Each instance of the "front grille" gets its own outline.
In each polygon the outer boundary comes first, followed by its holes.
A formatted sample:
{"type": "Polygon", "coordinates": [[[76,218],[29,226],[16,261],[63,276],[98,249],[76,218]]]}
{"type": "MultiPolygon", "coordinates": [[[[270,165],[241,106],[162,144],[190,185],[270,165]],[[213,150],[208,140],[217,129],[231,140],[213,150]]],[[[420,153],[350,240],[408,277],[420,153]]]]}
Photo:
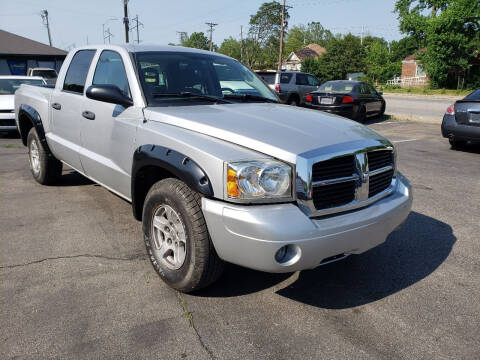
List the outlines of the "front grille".
{"type": "Polygon", "coordinates": [[[347,204],[353,201],[355,196],[355,180],[339,183],[323,186],[315,187],[313,190],[313,202],[316,209],[325,209],[342,205],[347,204]]]}
{"type": "Polygon", "coordinates": [[[316,163],[313,165],[312,172],[312,182],[332,179],[343,177],[352,176],[356,172],[355,167],[355,161],[353,155],[349,155],[345,156],[339,157],[325,161],[316,163]]]}
{"type": "Polygon", "coordinates": [[[393,173],[393,169],[375,175],[371,175],[369,181],[369,197],[372,197],[385,190],[389,187],[392,181],[393,173]]]}
{"type": "Polygon", "coordinates": [[[367,154],[369,167],[369,171],[371,171],[379,169],[388,166],[393,166],[393,151],[389,150],[378,150],[376,151],[368,152],[367,154]]]}
{"type": "Polygon", "coordinates": [[[17,125],[15,123],[15,119],[0,119],[0,126],[13,126],[17,125]]]}

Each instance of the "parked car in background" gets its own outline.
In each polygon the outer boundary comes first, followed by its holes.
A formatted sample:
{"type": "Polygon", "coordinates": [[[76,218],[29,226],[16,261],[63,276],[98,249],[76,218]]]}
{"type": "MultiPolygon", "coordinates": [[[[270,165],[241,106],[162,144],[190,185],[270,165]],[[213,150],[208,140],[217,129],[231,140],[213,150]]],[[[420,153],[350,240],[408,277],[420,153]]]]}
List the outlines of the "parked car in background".
{"type": "Polygon", "coordinates": [[[380,116],[384,114],[386,104],[382,93],[377,92],[371,85],[363,82],[344,80],[335,80],[329,81],[321,85],[318,90],[307,95],[306,104],[311,107],[320,110],[350,118],[359,122],[364,122],[368,116],[380,116]]]}
{"type": "Polygon", "coordinates": [[[16,131],[17,129],[15,121],[14,100],[14,94],[21,84],[38,85],[43,85],[47,83],[40,77],[14,76],[0,76],[0,131],[16,131]]]}
{"type": "Polygon", "coordinates": [[[29,76],[42,77],[47,83],[48,84],[55,84],[58,76],[56,70],[49,68],[29,68],[27,72],[27,76],[29,76]]]}
{"type": "Polygon", "coordinates": [[[443,118],[441,129],[443,137],[448,138],[452,147],[459,147],[465,145],[469,141],[480,141],[480,88],[467,95],[464,99],[456,101],[455,103],[448,107],[443,118]]]}
{"type": "Polygon", "coordinates": [[[277,72],[265,71],[258,71],[257,74],[263,78],[268,83],[270,87],[276,91],[282,102],[292,105],[299,106],[305,103],[307,94],[318,89],[321,83],[316,77],[308,73],[292,71],[281,71],[277,72]]]}

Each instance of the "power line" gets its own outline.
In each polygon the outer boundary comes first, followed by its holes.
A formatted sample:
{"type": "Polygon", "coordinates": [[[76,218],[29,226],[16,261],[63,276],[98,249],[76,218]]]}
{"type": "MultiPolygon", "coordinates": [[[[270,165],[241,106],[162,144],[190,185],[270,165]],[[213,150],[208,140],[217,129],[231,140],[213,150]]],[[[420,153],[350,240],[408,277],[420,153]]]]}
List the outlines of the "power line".
{"type": "Polygon", "coordinates": [[[46,10],[42,10],[41,15],[43,22],[43,23],[46,27],[48,32],[49,44],[51,46],[52,46],[52,42],[50,30],[49,23],[48,15],[48,11],[46,10]]]}
{"type": "Polygon", "coordinates": [[[212,39],[214,27],[218,25],[217,23],[207,22],[208,23],[204,23],[210,27],[210,29],[208,30],[210,33],[210,37],[209,50],[212,51],[213,49],[213,44],[212,39]]]}
{"type": "Polygon", "coordinates": [[[105,44],[105,39],[109,39],[108,40],[109,45],[111,42],[111,37],[115,37],[114,36],[110,31],[110,28],[107,28],[106,32],[105,30],[106,36],[104,33],[104,42],[105,44]]]}
{"type": "Polygon", "coordinates": [[[144,26],[143,23],[139,22],[138,17],[138,13],[135,18],[132,19],[132,21],[135,21],[135,26],[131,27],[130,30],[136,30],[137,39],[136,41],[138,45],[140,43],[139,34],[139,26],[144,26]]]}

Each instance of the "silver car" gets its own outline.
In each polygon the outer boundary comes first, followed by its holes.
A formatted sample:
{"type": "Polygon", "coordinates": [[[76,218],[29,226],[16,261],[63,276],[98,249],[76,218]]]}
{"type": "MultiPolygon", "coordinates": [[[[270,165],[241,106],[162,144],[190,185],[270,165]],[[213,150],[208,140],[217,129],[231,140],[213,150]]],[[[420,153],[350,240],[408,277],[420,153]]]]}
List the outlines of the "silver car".
{"type": "Polygon", "coordinates": [[[269,85],[271,89],[275,90],[282,101],[283,102],[288,104],[297,106],[305,104],[307,94],[318,89],[321,84],[319,80],[313,75],[304,72],[286,71],[257,71],[256,73],[269,85]]]}

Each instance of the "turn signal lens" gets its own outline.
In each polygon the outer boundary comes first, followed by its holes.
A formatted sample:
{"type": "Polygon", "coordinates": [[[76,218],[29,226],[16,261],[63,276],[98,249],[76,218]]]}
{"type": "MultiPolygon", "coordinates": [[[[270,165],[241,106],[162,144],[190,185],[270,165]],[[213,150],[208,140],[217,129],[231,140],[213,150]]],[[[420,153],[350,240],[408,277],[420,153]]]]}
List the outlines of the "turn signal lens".
{"type": "Polygon", "coordinates": [[[446,114],[450,115],[454,115],[455,114],[454,107],[455,104],[453,104],[449,106],[446,111],[446,114]]]}
{"type": "Polygon", "coordinates": [[[281,92],[280,84],[277,83],[275,86],[275,91],[279,93],[281,92]]]}
{"type": "Polygon", "coordinates": [[[306,99],[307,102],[312,102],[313,100],[312,95],[311,94],[307,94],[306,99]]]}
{"type": "Polygon", "coordinates": [[[231,168],[228,168],[227,179],[227,190],[228,196],[234,198],[238,198],[239,196],[238,186],[237,179],[237,175],[236,171],[231,168]]]}
{"type": "Polygon", "coordinates": [[[352,103],[354,102],[354,98],[348,95],[345,95],[343,98],[342,103],[352,103]]]}

